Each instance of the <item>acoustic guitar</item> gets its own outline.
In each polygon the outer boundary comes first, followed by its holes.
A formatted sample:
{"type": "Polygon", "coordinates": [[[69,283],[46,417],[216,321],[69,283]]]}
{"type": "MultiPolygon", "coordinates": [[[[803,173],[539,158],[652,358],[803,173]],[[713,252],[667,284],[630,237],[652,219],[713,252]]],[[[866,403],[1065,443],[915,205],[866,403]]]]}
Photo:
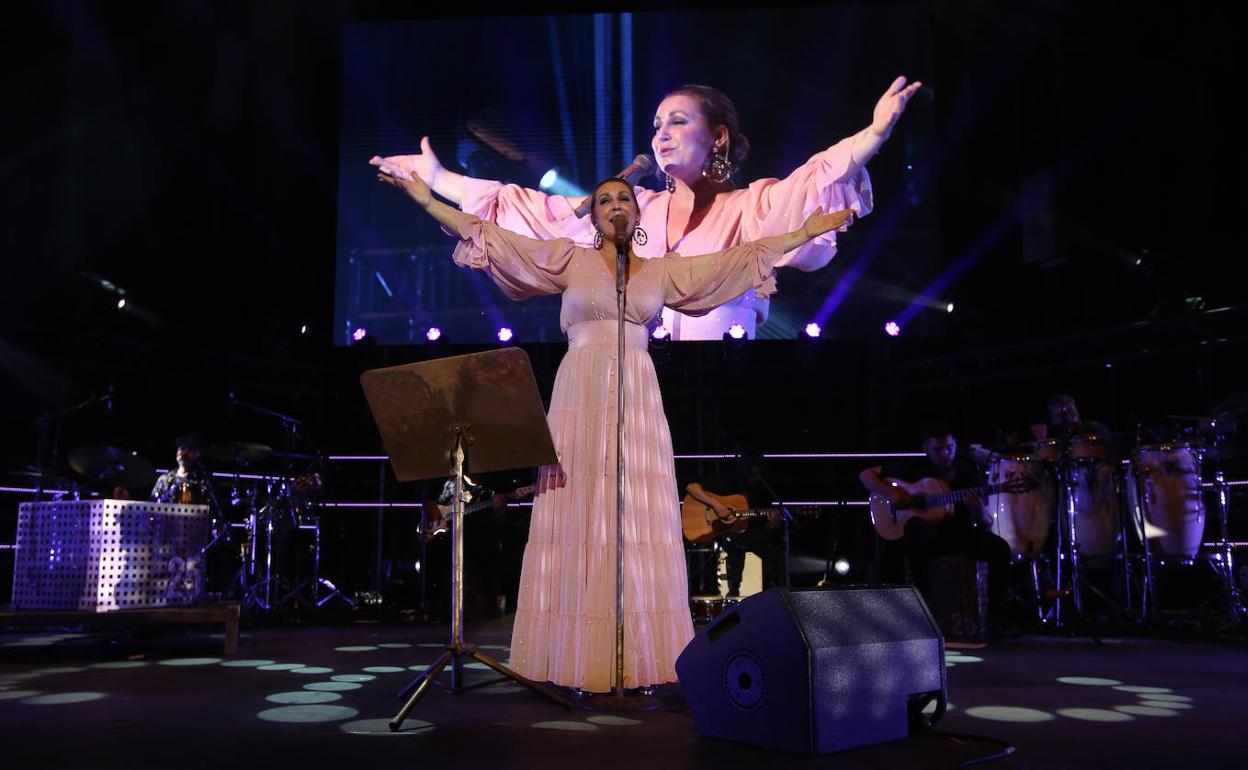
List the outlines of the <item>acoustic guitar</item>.
{"type": "Polygon", "coordinates": [[[990,495],[1005,493],[1017,494],[1026,492],[1035,487],[1038,482],[1028,477],[1015,478],[999,484],[988,484],[956,490],[951,490],[948,484],[941,480],[928,477],[912,483],[893,478],[885,478],[886,482],[905,491],[913,498],[913,502],[904,506],[897,505],[884,496],[874,494],[869,497],[871,518],[876,531],[884,540],[897,540],[903,538],[905,525],[912,518],[919,517],[933,524],[940,524],[952,514],[954,504],[974,492],[985,502],[990,495]]]}
{"type": "MultiPolygon", "coordinates": [[[[429,502],[425,506],[427,526],[429,530],[427,534],[421,533],[422,540],[427,543],[448,531],[448,518],[452,512],[452,506],[429,502]]],[[[494,497],[486,497],[465,505],[464,515],[492,507],[494,497]]],[[[509,501],[515,501],[532,494],[536,490],[535,486],[530,485],[521,487],[502,496],[509,501]]]]}
{"type": "MultiPolygon", "coordinates": [[[[712,507],[698,500],[691,495],[686,495],[681,506],[682,529],[686,539],[696,544],[712,541],[720,537],[746,531],[750,519],[765,516],[772,512],[780,512],[779,507],[750,508],[745,495],[718,495],[703,491],[703,494],[723,504],[731,512],[727,518],[720,518],[712,507]]],[[[807,516],[818,515],[819,506],[790,506],[789,510],[796,515],[807,516]]]]}

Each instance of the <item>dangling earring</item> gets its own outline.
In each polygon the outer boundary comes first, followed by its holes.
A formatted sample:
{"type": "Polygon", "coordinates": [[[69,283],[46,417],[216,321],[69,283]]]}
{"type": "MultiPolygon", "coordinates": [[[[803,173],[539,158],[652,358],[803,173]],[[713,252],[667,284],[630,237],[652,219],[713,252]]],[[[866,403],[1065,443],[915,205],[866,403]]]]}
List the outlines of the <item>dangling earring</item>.
{"type": "Polygon", "coordinates": [[[675,193],[676,189],[676,184],[673,177],[663,173],[659,173],[663,178],[666,190],[670,193],[675,193]]]}
{"type": "Polygon", "coordinates": [[[702,176],[715,184],[723,184],[729,181],[735,169],[729,157],[729,139],[717,154],[716,148],[712,148],[705,161],[702,170],[702,176]]]}
{"type": "Polygon", "coordinates": [[[593,242],[593,245],[596,250],[601,250],[604,240],[604,235],[602,231],[595,226],[595,234],[593,242]]]}
{"type": "Polygon", "coordinates": [[[645,246],[648,242],[648,235],[640,225],[635,227],[633,235],[633,241],[639,246],[645,246]]]}

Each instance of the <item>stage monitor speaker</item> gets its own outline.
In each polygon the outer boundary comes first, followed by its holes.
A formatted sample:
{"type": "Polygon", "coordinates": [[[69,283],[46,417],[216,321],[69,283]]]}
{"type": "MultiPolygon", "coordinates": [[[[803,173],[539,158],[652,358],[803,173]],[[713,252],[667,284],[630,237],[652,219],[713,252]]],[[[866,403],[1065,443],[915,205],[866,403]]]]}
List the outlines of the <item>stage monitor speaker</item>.
{"type": "Polygon", "coordinates": [[[676,661],[676,671],[700,734],[795,753],[821,754],[907,737],[911,722],[926,704],[936,702],[935,722],[943,713],[946,699],[944,640],[934,619],[918,592],[913,587],[853,587],[830,589],[794,590],[774,588],[749,597],[720,615],[697,634],[676,661]]]}

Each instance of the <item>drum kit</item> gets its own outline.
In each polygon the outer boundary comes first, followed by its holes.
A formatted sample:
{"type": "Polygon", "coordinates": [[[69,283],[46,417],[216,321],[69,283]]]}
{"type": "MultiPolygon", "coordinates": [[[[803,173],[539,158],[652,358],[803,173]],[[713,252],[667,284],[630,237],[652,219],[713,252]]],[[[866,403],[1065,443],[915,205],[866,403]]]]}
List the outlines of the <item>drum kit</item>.
{"type": "Polygon", "coordinates": [[[319,512],[324,485],[321,474],[313,468],[304,473],[257,473],[256,466],[276,455],[270,446],[248,442],[234,442],[208,446],[202,456],[212,462],[209,468],[197,458],[189,462],[186,476],[169,474],[153,489],[158,477],[152,464],[133,451],[111,446],[80,446],[67,453],[69,469],[60,472],[39,470],[17,473],[39,481],[38,498],[47,493],[59,498],[81,499],[100,496],[128,499],[135,493],[145,499],[151,489],[159,502],[208,506],[213,538],[200,552],[208,569],[207,594],[240,597],[243,607],[269,611],[285,606],[323,606],[335,597],[354,607],[354,602],[321,574],[321,532],[319,512]]]}
{"type": "Polygon", "coordinates": [[[1008,543],[1017,562],[1029,564],[1039,619],[1063,629],[1085,619],[1085,588],[1138,623],[1157,619],[1156,585],[1161,566],[1176,565],[1184,569],[1206,560],[1218,575],[1231,624],[1244,620],[1245,611],[1235,579],[1232,548],[1228,533],[1229,491],[1220,465],[1236,425],[1228,414],[1218,418],[1177,416],[1165,418],[1165,426],[1158,430],[1138,429],[1128,436],[1074,431],[1063,437],[1050,437],[1005,453],[986,453],[990,485],[1025,477],[1035,482],[1025,492],[996,494],[987,500],[994,531],[1008,543]],[[1202,554],[1206,522],[1205,489],[1215,493],[1220,539],[1202,554]],[[1114,567],[1110,596],[1088,577],[1088,572],[1114,567]],[[1041,563],[1052,581],[1047,591],[1041,592],[1041,563]],[[1053,601],[1044,607],[1045,596],[1053,601]]]}
{"type": "Polygon", "coordinates": [[[205,549],[211,564],[214,552],[222,554],[216,558],[237,565],[234,589],[241,592],[243,607],[269,611],[288,606],[323,606],[336,597],[354,608],[354,602],[321,574],[321,533],[319,506],[324,487],[321,474],[313,470],[297,475],[289,473],[270,475],[245,472],[275,454],[271,448],[259,443],[239,442],[210,446],[203,451],[206,458],[239,470],[212,474],[224,481],[208,485],[209,502],[214,514],[214,539],[205,549]],[[218,497],[217,487],[225,493],[218,497]]]}

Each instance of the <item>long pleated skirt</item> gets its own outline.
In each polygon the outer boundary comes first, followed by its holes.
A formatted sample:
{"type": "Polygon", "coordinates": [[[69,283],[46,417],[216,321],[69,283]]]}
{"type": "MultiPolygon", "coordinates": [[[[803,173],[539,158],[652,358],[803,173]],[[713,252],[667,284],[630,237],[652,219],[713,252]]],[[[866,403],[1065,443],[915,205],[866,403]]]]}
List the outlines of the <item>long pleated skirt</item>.
{"type": "MultiPolygon", "coordinates": [[[[548,420],[561,463],[540,468],[523,568],[511,648],[510,666],[526,677],[593,692],[606,692],[614,688],[616,673],[616,486],[617,364],[616,320],[580,322],[569,329],[570,348],[557,373],[548,420]]],[[[624,686],[630,688],[676,681],[674,661],[693,636],[671,438],[643,326],[626,323],[625,381],[625,429],[624,686]]]]}

